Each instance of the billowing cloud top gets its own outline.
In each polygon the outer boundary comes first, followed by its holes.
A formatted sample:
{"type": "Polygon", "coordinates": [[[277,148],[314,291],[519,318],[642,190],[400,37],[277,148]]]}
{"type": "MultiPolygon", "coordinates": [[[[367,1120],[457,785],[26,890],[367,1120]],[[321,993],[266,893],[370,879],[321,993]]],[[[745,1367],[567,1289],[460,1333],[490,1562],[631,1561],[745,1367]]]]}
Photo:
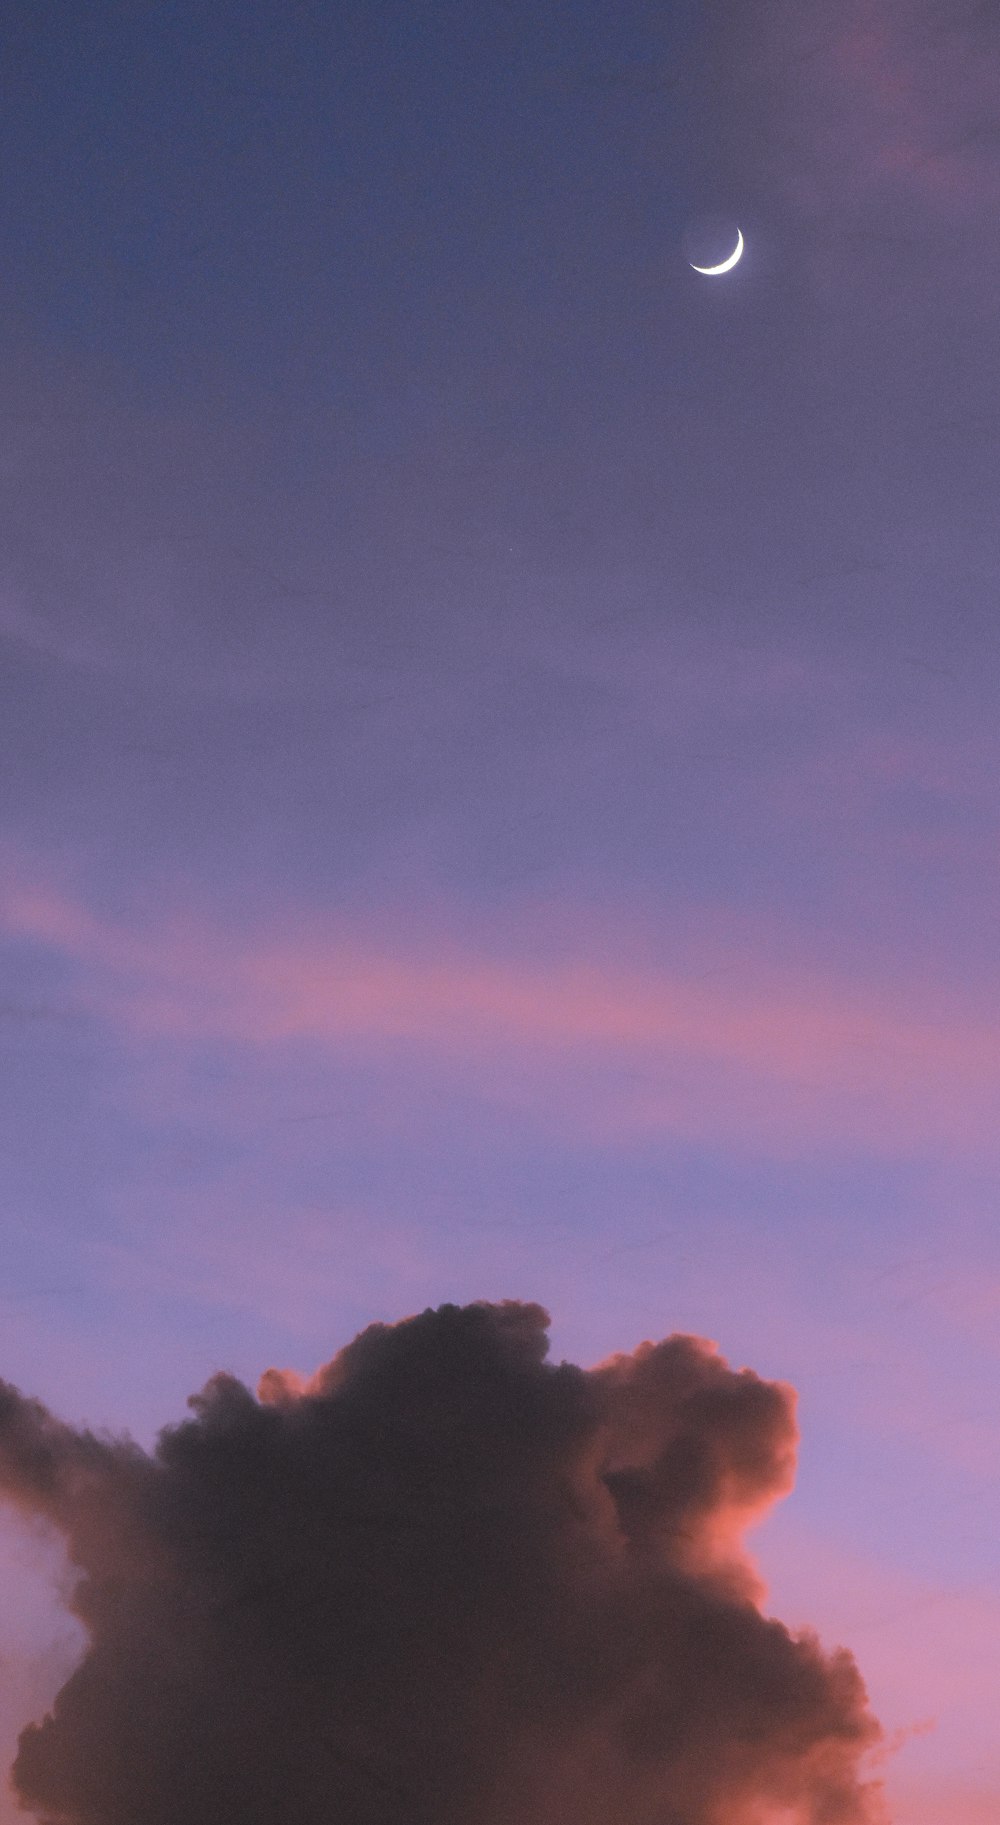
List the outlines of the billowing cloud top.
{"type": "Polygon", "coordinates": [[[81,1576],[71,1600],[89,1647],[46,1718],[23,1732],[12,1777],[22,1804],[63,1825],[523,1825],[759,1825],[774,1818],[844,1825],[880,1817],[878,1791],[858,1770],[880,1738],[854,1660],[763,1616],[740,1530],[791,1485],[796,1437],[792,1390],[731,1369],[705,1341],[678,1335],[588,1370],[546,1363],[548,1316],[535,1304],[450,1306],[365,1331],[308,1382],[272,1369],[255,1396],[223,1374],[191,1401],[193,1417],[161,1434],[156,1452],[70,1429],[7,1384],[0,1384],[0,1487],[9,1500],[56,1525],[81,1576]]]}

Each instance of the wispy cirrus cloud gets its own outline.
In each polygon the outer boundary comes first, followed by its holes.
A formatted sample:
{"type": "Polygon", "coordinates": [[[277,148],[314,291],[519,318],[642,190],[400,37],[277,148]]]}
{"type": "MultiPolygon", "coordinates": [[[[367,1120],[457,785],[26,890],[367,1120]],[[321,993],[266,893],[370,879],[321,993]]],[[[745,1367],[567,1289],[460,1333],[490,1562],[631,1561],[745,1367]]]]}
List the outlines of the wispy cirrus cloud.
{"type": "Polygon", "coordinates": [[[275,1052],[304,1042],[389,1066],[423,1058],[489,1097],[530,1103],[538,1114],[562,1121],[573,1114],[605,1139],[658,1134],[742,1141],[785,1150],[820,1144],[894,1150],[955,1147],[992,1150],[1000,1072],[995,1025],[985,1010],[898,982],[884,992],[797,965],[705,971],[695,943],[665,965],[640,954],[621,933],[613,956],[567,945],[566,955],[531,956],[529,933],[520,950],[476,948],[413,934],[367,936],[354,922],[331,928],[300,920],[269,929],[236,932],[189,914],[141,924],[107,919],[78,900],[22,881],[10,881],[0,903],[2,928],[57,955],[76,971],[75,1001],[126,1039],[157,1040],[191,1046],[209,1042],[275,1052]]]}
{"type": "Polygon", "coordinates": [[[873,182],[883,180],[913,189],[927,201],[947,208],[962,207],[972,198],[981,205],[985,193],[1000,194],[1000,146],[996,136],[994,102],[1000,43],[984,7],[943,7],[913,0],[855,0],[832,20],[832,55],[827,65],[827,78],[844,114],[856,129],[853,143],[873,182]]]}
{"type": "Polygon", "coordinates": [[[787,0],[770,0],[731,44],[732,63],[744,92],[775,103],[768,140],[772,162],[794,199],[804,206],[859,216],[874,203],[913,204],[938,216],[969,214],[1000,194],[1000,144],[996,135],[994,98],[1000,58],[1000,37],[992,10],[973,3],[946,7],[933,0],[850,0],[834,9],[787,0]],[[787,157],[794,146],[797,163],[787,157]]]}

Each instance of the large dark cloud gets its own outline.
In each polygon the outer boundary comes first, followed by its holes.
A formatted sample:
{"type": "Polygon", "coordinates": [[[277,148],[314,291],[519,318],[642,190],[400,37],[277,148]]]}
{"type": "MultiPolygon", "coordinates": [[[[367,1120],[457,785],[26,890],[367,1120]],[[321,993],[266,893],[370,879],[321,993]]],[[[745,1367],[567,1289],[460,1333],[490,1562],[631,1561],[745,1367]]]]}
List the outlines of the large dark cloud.
{"type": "Polygon", "coordinates": [[[20,1800],[46,1820],[88,1825],[526,1825],[756,1825],[772,1816],[835,1825],[879,1817],[877,1793],[857,1772],[879,1737],[854,1660],[763,1616],[740,1529],[790,1485],[796,1437],[791,1390],[729,1368],[707,1343],[679,1335],[588,1371],[545,1362],[547,1315],[534,1304],[445,1306],[394,1326],[371,1326],[308,1382],[270,1370],[255,1396],[223,1374],[192,1400],[193,1418],[163,1432],[152,1457],[133,1444],[72,1431],[7,1384],[0,1384],[0,1484],[8,1499],[59,1528],[81,1577],[70,1600],[90,1643],[47,1718],[23,1732],[13,1777],[20,1800]]]}

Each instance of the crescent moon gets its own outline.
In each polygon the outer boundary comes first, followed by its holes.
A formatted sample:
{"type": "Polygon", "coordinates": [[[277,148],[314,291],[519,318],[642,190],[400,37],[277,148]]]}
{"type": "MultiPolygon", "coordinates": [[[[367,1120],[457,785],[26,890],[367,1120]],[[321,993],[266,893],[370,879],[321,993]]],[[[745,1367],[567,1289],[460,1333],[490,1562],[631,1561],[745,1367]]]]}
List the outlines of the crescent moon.
{"type": "Polygon", "coordinates": [[[744,250],[744,240],[741,230],[737,228],[737,243],[734,251],[726,260],[714,266],[702,267],[689,262],[693,270],[704,275],[713,276],[728,272],[738,263],[744,250]]]}

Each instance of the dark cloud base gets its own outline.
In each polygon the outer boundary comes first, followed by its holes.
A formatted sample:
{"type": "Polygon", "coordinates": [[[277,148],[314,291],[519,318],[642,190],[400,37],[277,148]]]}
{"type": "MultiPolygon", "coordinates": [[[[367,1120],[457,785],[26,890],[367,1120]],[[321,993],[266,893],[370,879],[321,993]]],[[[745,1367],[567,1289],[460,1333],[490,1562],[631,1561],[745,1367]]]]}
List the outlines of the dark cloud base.
{"type": "Polygon", "coordinates": [[[679,1335],[589,1370],[546,1363],[546,1314],[534,1304],[446,1306],[393,1326],[372,1325],[308,1382],[272,1369],[255,1396],[229,1375],[216,1376],[149,1456],[132,1443],[73,1431],[7,1384],[0,1384],[0,1487],[10,1501],[55,1525],[80,1576],[71,1600],[90,1645],[44,1720],[23,1731],[12,1778],[21,1804],[58,1825],[476,1825],[762,1825],[773,1817],[839,1825],[881,1818],[880,1790],[858,1772],[881,1739],[853,1659],[764,1616],[740,1531],[791,1484],[796,1440],[792,1390],[731,1369],[706,1342],[679,1335]]]}

